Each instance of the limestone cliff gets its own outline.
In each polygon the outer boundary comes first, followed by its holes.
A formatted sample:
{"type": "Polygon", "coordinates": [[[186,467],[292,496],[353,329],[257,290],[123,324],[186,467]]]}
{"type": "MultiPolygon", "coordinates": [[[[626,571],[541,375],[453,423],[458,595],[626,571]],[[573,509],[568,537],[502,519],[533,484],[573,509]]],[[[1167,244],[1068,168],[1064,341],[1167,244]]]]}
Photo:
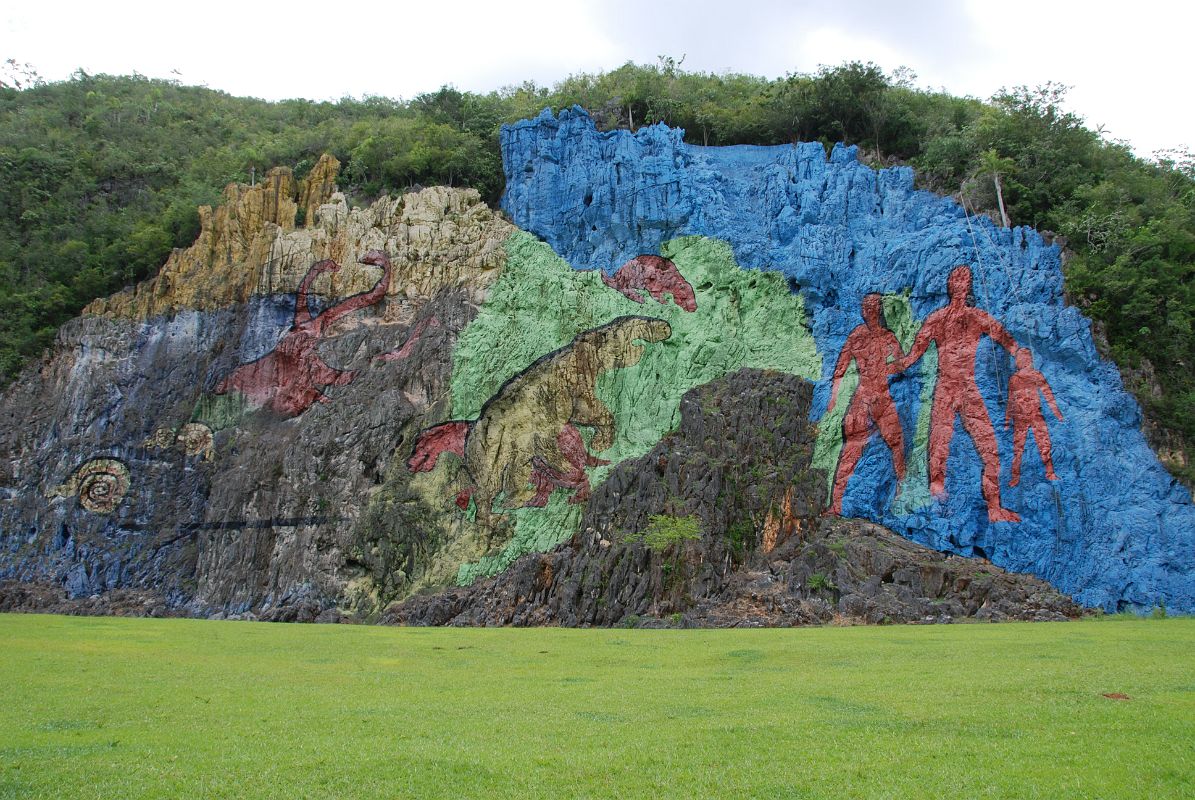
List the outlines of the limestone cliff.
{"type": "Polygon", "coordinates": [[[1143,443],[1137,408],[1093,347],[1086,319],[1063,302],[1058,251],[1030,229],[998,230],[942,198],[913,190],[909,170],[869,170],[846,147],[694,148],[663,126],[600,134],[581,111],[511,125],[503,131],[507,218],[484,205],[475,191],[435,187],[353,208],[336,189],[337,161],[325,156],[302,181],[280,167],[255,186],[230,185],[192,247],[174,252],[156,278],[94,304],[62,330],[53,351],[0,397],[0,606],[313,620],[344,617],[421,622],[615,624],[628,615],[679,616],[693,624],[786,624],[830,619],[1059,618],[1079,609],[1042,582],[1103,608],[1195,608],[1195,507],[1143,443]]]}
{"type": "Polygon", "coordinates": [[[507,257],[503,244],[514,229],[483,204],[475,191],[433,188],[351,210],[332,183],[337,165],[329,156],[300,183],[285,169],[272,170],[257,187],[229,186],[220,209],[203,211],[203,230],[193,247],[173,253],[159,276],[133,289],[93,304],[65,328],[47,359],[26,371],[0,402],[0,454],[7,472],[0,494],[0,578],[27,586],[60,587],[70,599],[132,591],[160,613],[265,613],[310,600],[323,609],[345,602],[357,571],[346,565],[357,518],[403,442],[407,429],[444,395],[451,372],[452,343],[476,312],[507,257]],[[232,380],[254,365],[270,367],[255,387],[232,380]],[[308,225],[294,226],[298,207],[310,208],[308,225]]]}

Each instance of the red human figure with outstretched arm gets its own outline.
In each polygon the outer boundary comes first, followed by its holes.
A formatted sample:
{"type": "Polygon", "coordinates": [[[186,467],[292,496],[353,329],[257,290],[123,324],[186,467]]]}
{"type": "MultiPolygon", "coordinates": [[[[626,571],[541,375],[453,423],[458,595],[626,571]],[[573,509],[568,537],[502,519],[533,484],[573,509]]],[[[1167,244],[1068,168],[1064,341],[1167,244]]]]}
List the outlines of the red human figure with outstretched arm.
{"type": "Polygon", "coordinates": [[[348,385],[357,373],[330,367],[318,354],[317,345],[333,322],[352,312],[379,303],[385,296],[391,280],[391,264],[384,252],[373,250],[360,259],[360,263],[383,268],[382,275],[372,289],[342,300],[317,315],[309,308],[308,295],[316,278],[324,272],[335,272],[341,268],[334,260],[326,259],[318,262],[309,269],[298,290],[292,326],[283,336],[271,352],[254,361],[241,365],[217,385],[214,393],[221,394],[236,390],[257,406],[264,406],[284,416],[298,416],[316,402],[329,402],[320,387],[348,385]]]}
{"type": "Polygon", "coordinates": [[[864,297],[861,309],[865,322],[854,329],[847,337],[834,370],[832,389],[827,411],[834,408],[841,381],[852,360],[856,363],[859,380],[858,386],[850,401],[843,423],[844,442],[837,468],[828,513],[841,514],[843,497],[847,484],[871,436],[873,429],[877,429],[892,452],[893,465],[898,481],[904,478],[905,470],[903,433],[899,417],[888,386],[888,376],[896,371],[895,367],[903,352],[893,332],[884,326],[882,315],[882,297],[875,292],[864,297]]]}
{"type": "Polygon", "coordinates": [[[1012,423],[1014,438],[1014,453],[1009,486],[1019,485],[1023,452],[1028,432],[1033,429],[1037,447],[1044,466],[1047,479],[1052,481],[1058,479],[1053,467],[1051,442],[1047,424],[1042,411],[1039,393],[1044,396],[1055,417],[1062,422],[1063,417],[1056,403],[1054,395],[1043,374],[1034,368],[1032,353],[1026,347],[1015,351],[1016,371],[1009,379],[1009,400],[1007,408],[1005,428],[1012,423]]]}
{"type": "Polygon", "coordinates": [[[929,437],[929,457],[928,470],[931,493],[938,498],[945,497],[945,475],[956,415],[961,417],[964,428],[970,436],[982,461],[981,488],[991,522],[1020,522],[1019,515],[1001,505],[999,480],[1000,466],[998,446],[993,426],[975,380],[975,360],[980,339],[986,335],[1011,353],[1017,348],[1016,342],[997,320],[983,310],[966,304],[972,283],[971,269],[963,264],[951,272],[947,282],[949,305],[930,313],[916,337],[909,353],[898,365],[902,372],[923,356],[931,342],[937,342],[938,375],[933,397],[929,437]]]}

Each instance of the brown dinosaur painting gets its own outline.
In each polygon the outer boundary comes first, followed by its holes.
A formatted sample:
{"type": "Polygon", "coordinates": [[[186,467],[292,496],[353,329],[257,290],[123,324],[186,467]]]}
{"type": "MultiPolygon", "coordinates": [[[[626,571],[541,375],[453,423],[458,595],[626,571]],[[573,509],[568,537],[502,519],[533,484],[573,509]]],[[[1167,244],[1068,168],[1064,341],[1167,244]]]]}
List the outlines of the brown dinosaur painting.
{"type": "Polygon", "coordinates": [[[596,380],[604,371],[632,366],[642,359],[646,343],[660,342],[671,336],[671,326],[663,320],[640,316],[624,316],[578,335],[569,345],[547,354],[504,383],[483,406],[477,420],[452,420],[422,431],[407,466],[413,471],[433,470],[442,454],[451,453],[460,458],[469,483],[456,499],[464,509],[472,496],[481,520],[488,518],[495,501],[501,497],[503,508],[543,507],[555,488],[571,489],[570,502],[583,502],[591,490],[585,468],[606,463],[590,454],[589,447],[598,453],[614,445],[615,425],[613,414],[596,395],[596,380]],[[587,449],[578,427],[592,428],[593,435],[587,449]]]}

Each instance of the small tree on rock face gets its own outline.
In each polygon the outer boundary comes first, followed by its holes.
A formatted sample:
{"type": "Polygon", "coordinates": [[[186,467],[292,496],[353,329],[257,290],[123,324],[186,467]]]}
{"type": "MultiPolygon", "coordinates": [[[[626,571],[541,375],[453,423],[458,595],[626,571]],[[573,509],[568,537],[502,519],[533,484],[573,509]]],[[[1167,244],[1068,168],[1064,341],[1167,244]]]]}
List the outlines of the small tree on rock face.
{"type": "Polygon", "coordinates": [[[990,176],[993,182],[999,211],[1003,227],[1010,228],[1010,221],[1005,206],[1003,196],[1003,178],[1015,172],[1016,164],[1012,159],[1001,157],[995,149],[990,149],[981,153],[977,176],[990,176]]]}

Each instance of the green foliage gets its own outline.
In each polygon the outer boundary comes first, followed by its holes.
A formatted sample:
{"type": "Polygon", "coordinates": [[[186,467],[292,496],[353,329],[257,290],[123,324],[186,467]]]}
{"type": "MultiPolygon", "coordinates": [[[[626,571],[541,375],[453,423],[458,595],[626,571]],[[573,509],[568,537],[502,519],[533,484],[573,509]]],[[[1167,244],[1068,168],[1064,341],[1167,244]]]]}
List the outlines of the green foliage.
{"type": "Polygon", "coordinates": [[[836,586],[828,576],[822,573],[815,573],[809,577],[808,586],[812,591],[821,591],[825,590],[832,591],[836,590],[836,586]]]}
{"type": "Polygon", "coordinates": [[[648,547],[657,552],[662,552],[679,543],[700,539],[702,535],[700,520],[694,515],[679,517],[667,515],[652,515],[648,526],[644,531],[627,537],[627,541],[641,541],[648,547]]]}
{"type": "Polygon", "coordinates": [[[741,560],[748,550],[754,546],[756,537],[755,527],[749,520],[739,519],[727,525],[726,534],[734,556],[737,560],[741,560]]]}
{"type": "Polygon", "coordinates": [[[214,203],[223,184],[278,165],[294,165],[301,176],[326,151],[343,162],[342,188],[357,202],[416,186],[442,183],[475,187],[492,203],[503,189],[497,128],[550,107],[583,106],[603,129],[661,123],[684,128],[686,140],[701,145],[770,144],[802,140],[859,144],[862,158],[881,166],[899,162],[913,164],[923,187],[958,197],[969,211],[999,218],[998,187],[1010,222],[1062,233],[1071,254],[1066,271],[1066,287],[1073,301],[1100,324],[1115,358],[1151,417],[1187,451],[1195,433],[1195,162],[1188,153],[1171,153],[1154,164],[1134,157],[1123,143],[1109,142],[1064,107],[1065,89],[1057,84],[1003,90],[987,102],[915,88],[915,76],[903,68],[887,75],[876,64],[853,62],[771,80],[752,75],[686,72],[675,58],[661,57],[656,65],[626,64],[610,72],[575,75],[549,88],[529,82],[482,95],[444,87],[406,102],[377,97],[318,103],[299,99],[273,103],[141,77],[90,76],[80,70],[68,81],[47,84],[27,65],[10,63],[0,82],[0,384],[51,341],[57,328],[88,301],[153,274],[173,247],[188,246],[198,230],[197,205],[214,203]]]}

